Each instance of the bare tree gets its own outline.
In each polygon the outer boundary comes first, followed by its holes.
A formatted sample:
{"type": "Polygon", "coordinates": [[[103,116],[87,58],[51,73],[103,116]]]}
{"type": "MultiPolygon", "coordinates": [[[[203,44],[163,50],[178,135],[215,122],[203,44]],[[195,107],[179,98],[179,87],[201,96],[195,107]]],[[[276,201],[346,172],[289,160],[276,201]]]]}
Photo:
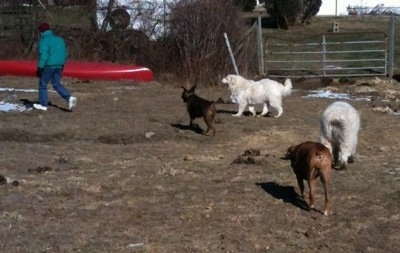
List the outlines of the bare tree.
{"type": "Polygon", "coordinates": [[[257,3],[257,1],[255,0],[235,0],[233,1],[235,5],[240,7],[242,10],[247,11],[252,11],[255,7],[257,3]]]}
{"type": "Polygon", "coordinates": [[[101,25],[100,31],[105,32],[110,21],[111,16],[112,12],[112,7],[114,6],[115,0],[109,0],[108,4],[107,11],[105,18],[103,21],[103,23],[101,25]]]}
{"type": "Polygon", "coordinates": [[[188,77],[193,83],[202,82],[208,83],[218,81],[222,75],[233,72],[233,70],[223,33],[227,33],[236,57],[238,66],[243,72],[248,70],[248,61],[251,51],[248,47],[250,42],[246,39],[245,34],[248,29],[242,17],[242,13],[240,8],[234,5],[232,1],[226,1],[204,0],[200,1],[182,0],[173,8],[170,18],[170,34],[169,38],[172,45],[169,47],[170,53],[170,62],[173,62],[177,72],[188,77]]]}
{"type": "Polygon", "coordinates": [[[322,4],[322,0],[306,0],[305,3],[305,5],[303,7],[303,14],[301,22],[304,24],[308,23],[310,19],[316,15],[319,11],[320,7],[322,4]]]}

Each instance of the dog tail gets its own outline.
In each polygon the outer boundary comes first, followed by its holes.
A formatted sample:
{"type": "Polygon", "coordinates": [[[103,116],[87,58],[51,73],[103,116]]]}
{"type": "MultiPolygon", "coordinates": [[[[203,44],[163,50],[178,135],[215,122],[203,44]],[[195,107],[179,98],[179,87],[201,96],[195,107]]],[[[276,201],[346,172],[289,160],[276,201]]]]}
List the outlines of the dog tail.
{"type": "Polygon", "coordinates": [[[319,151],[316,152],[316,156],[320,162],[321,161],[324,159],[323,154],[319,151]]]}
{"type": "Polygon", "coordinates": [[[284,83],[283,93],[282,94],[283,96],[287,96],[291,94],[292,90],[292,84],[291,79],[287,78],[284,83]]]}
{"type": "Polygon", "coordinates": [[[321,169],[322,168],[330,167],[332,162],[331,155],[328,149],[324,151],[317,151],[315,154],[315,165],[316,167],[321,169]]]}

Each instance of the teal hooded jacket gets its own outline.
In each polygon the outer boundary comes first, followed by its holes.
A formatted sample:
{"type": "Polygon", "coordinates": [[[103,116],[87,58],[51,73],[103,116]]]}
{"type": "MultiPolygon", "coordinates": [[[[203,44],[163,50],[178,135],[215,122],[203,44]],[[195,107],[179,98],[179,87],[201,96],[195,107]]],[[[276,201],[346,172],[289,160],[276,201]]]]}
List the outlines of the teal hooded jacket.
{"type": "Polygon", "coordinates": [[[51,68],[62,68],[66,61],[68,56],[66,45],[64,41],[61,37],[54,35],[51,30],[47,30],[42,33],[38,45],[38,55],[39,53],[38,62],[38,68],[50,67],[51,68]]]}

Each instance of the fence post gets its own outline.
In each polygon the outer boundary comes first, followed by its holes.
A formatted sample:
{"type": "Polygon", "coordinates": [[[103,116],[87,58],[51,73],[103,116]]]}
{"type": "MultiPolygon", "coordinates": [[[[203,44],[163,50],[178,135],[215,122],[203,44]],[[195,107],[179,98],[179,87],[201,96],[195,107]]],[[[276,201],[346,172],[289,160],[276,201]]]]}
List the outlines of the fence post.
{"type": "Polygon", "coordinates": [[[326,48],[326,41],[325,34],[322,34],[322,59],[323,57],[322,62],[323,77],[327,76],[326,75],[326,70],[325,72],[326,64],[326,53],[327,55],[326,48]]]}
{"type": "Polygon", "coordinates": [[[235,61],[234,56],[232,52],[232,51],[229,40],[226,33],[224,33],[225,40],[227,45],[228,49],[232,62],[233,66],[234,66],[235,72],[238,76],[239,74],[238,69],[235,61]]]}
{"type": "Polygon", "coordinates": [[[261,15],[259,12],[258,17],[258,23],[257,36],[258,34],[257,42],[259,50],[258,55],[259,53],[259,75],[263,76],[264,74],[264,58],[262,38],[262,34],[261,19],[261,15]]]}
{"type": "Polygon", "coordinates": [[[392,13],[390,17],[390,26],[389,37],[389,41],[388,58],[389,58],[387,68],[387,73],[390,78],[394,77],[393,76],[394,57],[394,14],[392,13]]]}
{"type": "Polygon", "coordinates": [[[257,31],[257,46],[258,52],[257,52],[259,64],[259,75],[264,76],[265,73],[263,72],[265,71],[264,64],[264,56],[263,47],[262,30],[261,15],[266,12],[266,8],[262,5],[264,4],[259,4],[259,2],[257,2],[257,4],[254,9],[255,10],[252,11],[257,13],[257,24],[258,22],[257,31]]]}

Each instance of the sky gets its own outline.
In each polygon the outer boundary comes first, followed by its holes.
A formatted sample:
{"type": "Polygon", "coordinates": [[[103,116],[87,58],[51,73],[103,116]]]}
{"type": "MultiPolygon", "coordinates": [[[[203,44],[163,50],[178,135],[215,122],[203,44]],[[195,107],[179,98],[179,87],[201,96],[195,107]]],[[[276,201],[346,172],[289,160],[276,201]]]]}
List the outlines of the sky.
{"type": "Polygon", "coordinates": [[[344,0],[322,0],[322,5],[321,5],[319,13],[316,15],[335,15],[336,12],[338,16],[339,15],[347,15],[347,7],[349,4],[353,6],[374,7],[379,4],[384,4],[385,7],[400,7],[400,1],[392,0],[356,0],[352,1],[344,0]],[[337,4],[337,11],[336,8],[336,2],[337,4]]]}

